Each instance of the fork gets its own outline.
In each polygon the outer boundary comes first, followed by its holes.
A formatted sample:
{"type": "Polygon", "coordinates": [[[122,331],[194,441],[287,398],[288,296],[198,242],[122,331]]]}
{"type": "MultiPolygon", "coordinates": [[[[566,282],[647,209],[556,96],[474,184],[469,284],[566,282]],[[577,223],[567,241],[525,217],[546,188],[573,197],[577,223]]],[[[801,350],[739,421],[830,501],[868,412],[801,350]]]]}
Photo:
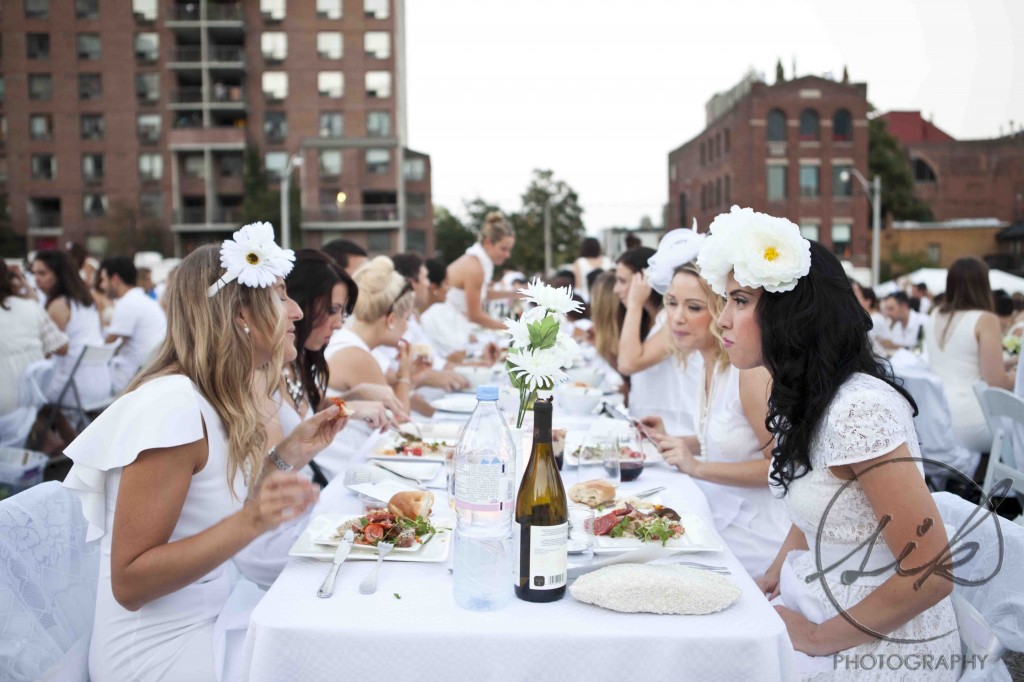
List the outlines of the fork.
{"type": "Polygon", "coordinates": [[[674,561],[669,563],[676,565],[684,566],[696,569],[705,570],[725,575],[730,575],[731,573],[727,567],[713,566],[697,562],[685,561],[674,561]]]}
{"type": "Polygon", "coordinates": [[[371,594],[375,592],[377,587],[377,579],[379,571],[386,556],[393,548],[394,544],[381,541],[376,546],[378,550],[378,556],[376,564],[369,574],[363,580],[358,587],[361,594],[371,594]]]}

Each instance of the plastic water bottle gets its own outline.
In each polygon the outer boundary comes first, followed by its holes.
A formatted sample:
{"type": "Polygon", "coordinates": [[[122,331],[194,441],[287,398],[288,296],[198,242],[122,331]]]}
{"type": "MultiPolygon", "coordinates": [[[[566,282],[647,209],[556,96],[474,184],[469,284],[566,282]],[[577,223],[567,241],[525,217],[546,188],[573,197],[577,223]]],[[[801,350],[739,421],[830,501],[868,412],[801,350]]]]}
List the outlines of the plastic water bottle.
{"type": "Polygon", "coordinates": [[[454,498],[457,521],[454,539],[453,592],[456,603],[465,609],[483,611],[501,608],[509,602],[513,594],[509,578],[512,572],[511,533],[515,502],[514,493],[516,462],[516,448],[511,434],[497,405],[499,392],[497,386],[480,386],[477,390],[477,406],[463,431],[455,452],[454,498]]]}

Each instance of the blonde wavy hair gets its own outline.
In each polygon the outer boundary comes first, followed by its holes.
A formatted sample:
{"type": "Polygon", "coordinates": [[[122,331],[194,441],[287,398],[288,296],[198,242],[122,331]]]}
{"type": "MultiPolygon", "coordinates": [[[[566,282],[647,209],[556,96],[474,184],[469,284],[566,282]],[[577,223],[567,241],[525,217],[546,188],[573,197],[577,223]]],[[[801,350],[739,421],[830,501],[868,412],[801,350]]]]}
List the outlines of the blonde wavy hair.
{"type": "MultiPolygon", "coordinates": [[[[687,274],[696,278],[704,294],[711,318],[709,329],[715,341],[714,358],[715,371],[720,372],[726,369],[730,364],[724,345],[721,331],[716,322],[725,305],[726,300],[716,294],[705,279],[701,277],[699,268],[693,263],[687,263],[676,268],[673,273],[673,279],[680,274],[687,274]]],[[[690,352],[685,351],[678,346],[674,335],[670,335],[671,342],[676,352],[676,357],[685,368],[690,352]]],[[[669,328],[666,324],[665,329],[669,328]]]]}
{"type": "Polygon", "coordinates": [[[385,256],[377,256],[359,268],[353,278],[360,290],[354,309],[355,318],[367,323],[374,323],[392,312],[401,317],[411,311],[414,304],[414,294],[411,286],[405,278],[395,270],[392,260],[385,256]]]}
{"type": "Polygon", "coordinates": [[[615,275],[613,271],[601,273],[595,280],[590,289],[590,312],[594,335],[594,344],[600,356],[606,361],[614,366],[617,354],[620,334],[619,308],[620,304],[618,296],[614,293],[615,275]]]}
{"type": "Polygon", "coordinates": [[[500,242],[504,238],[510,236],[515,236],[514,230],[510,222],[500,212],[492,211],[487,214],[479,231],[480,241],[487,241],[493,244],[500,242]]]}
{"type": "MultiPolygon", "coordinates": [[[[254,382],[255,351],[252,335],[257,333],[272,341],[271,362],[256,371],[279,375],[284,353],[286,321],[282,306],[272,288],[257,288],[240,285],[237,280],[228,284],[212,297],[207,296],[207,288],[223,275],[219,244],[197,248],[178,265],[174,280],[165,293],[167,304],[167,334],[154,356],[127,388],[129,392],[152,379],[177,373],[188,377],[217,413],[228,439],[228,483],[233,495],[236,474],[241,470],[246,485],[251,487],[260,475],[267,448],[267,437],[259,408],[259,398],[253,390],[254,382]],[[246,334],[237,320],[245,309],[251,333],[246,334]]],[[[270,380],[261,385],[276,386],[270,380]]]]}

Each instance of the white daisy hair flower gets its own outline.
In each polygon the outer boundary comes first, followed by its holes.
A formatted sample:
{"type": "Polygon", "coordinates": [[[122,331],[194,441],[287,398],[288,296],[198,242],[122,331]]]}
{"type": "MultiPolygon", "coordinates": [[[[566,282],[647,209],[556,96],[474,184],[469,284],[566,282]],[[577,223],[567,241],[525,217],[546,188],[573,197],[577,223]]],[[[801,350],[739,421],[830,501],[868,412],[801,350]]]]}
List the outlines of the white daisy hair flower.
{"type": "Polygon", "coordinates": [[[570,312],[579,312],[583,309],[581,304],[572,298],[572,287],[552,287],[542,282],[539,278],[535,278],[526,288],[517,290],[529,300],[541,308],[561,314],[566,314],[570,312]]]}
{"type": "Polygon", "coordinates": [[[696,218],[692,229],[682,228],[676,229],[666,233],[660,242],[656,253],[649,259],[646,271],[651,287],[660,294],[664,295],[670,285],[676,269],[680,266],[696,260],[706,236],[697,232],[696,218]]]}
{"type": "Polygon", "coordinates": [[[512,367],[508,370],[525,384],[527,389],[531,391],[539,389],[550,389],[557,383],[562,383],[568,380],[568,375],[562,371],[561,358],[554,348],[541,350],[524,350],[518,353],[509,353],[507,360],[512,367]]]}
{"type": "Polygon", "coordinates": [[[291,271],[295,258],[293,250],[284,250],[275,243],[273,226],[266,222],[256,222],[243,227],[222,243],[220,254],[221,266],[227,271],[208,290],[208,296],[212,297],[225,286],[236,279],[241,285],[258,288],[271,287],[278,277],[286,277],[291,271]]]}

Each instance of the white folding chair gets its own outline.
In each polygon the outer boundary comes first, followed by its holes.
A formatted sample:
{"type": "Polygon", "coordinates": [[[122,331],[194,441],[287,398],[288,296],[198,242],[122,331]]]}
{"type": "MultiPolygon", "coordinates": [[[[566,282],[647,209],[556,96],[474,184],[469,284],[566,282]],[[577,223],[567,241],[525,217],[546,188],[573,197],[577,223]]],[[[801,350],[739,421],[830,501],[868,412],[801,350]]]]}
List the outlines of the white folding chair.
{"type": "MultiPolygon", "coordinates": [[[[81,369],[88,367],[102,366],[107,367],[119,346],[120,342],[104,345],[85,345],[81,353],[77,359],[70,375],[61,390],[55,403],[60,409],[74,411],[78,416],[78,428],[80,429],[89,422],[89,413],[101,411],[110,405],[116,397],[113,393],[88,401],[82,401],[78,386],[78,375],[81,369]]],[[[47,426],[51,427],[56,417],[56,411],[54,411],[47,426]]]]}
{"type": "Polygon", "coordinates": [[[1016,454],[1024,455],[1024,398],[1003,389],[991,387],[979,381],[974,387],[993,437],[983,488],[986,494],[990,494],[995,483],[1009,478],[1012,492],[1024,493],[1024,471],[1021,467],[1023,462],[1016,454]]]}

